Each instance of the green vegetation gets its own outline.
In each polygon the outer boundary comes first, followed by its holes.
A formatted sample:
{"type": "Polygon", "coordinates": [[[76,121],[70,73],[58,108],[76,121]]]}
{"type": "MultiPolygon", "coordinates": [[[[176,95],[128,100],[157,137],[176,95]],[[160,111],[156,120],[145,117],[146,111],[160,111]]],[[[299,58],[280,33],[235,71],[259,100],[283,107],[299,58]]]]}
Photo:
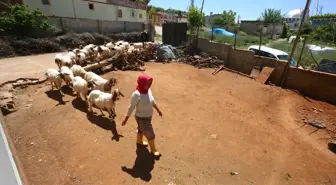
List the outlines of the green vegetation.
{"type": "MultiPolygon", "coordinates": [[[[316,63],[312,57],[308,49],[308,47],[305,47],[303,51],[302,58],[300,64],[302,66],[310,68],[314,68],[316,65],[316,63]]],[[[288,53],[289,54],[291,53],[292,47],[293,45],[288,43],[287,41],[282,41],[284,42],[275,42],[270,44],[270,47],[281,50],[288,53]]],[[[324,56],[319,55],[319,56],[314,55],[314,57],[318,64],[322,59],[326,58],[325,59],[335,60],[336,58],[336,54],[332,55],[326,56],[324,56]]],[[[293,58],[297,61],[298,60],[303,46],[303,42],[299,42],[297,46],[296,51],[294,54],[293,58]]],[[[325,43],[317,42],[309,40],[308,39],[307,43],[317,45],[325,46],[327,44],[325,43]]],[[[336,45],[332,45],[335,47],[336,45]]]]}
{"type": "Polygon", "coordinates": [[[16,35],[24,36],[28,36],[30,32],[31,33],[37,31],[46,31],[52,28],[49,24],[47,16],[44,15],[40,10],[36,9],[29,9],[28,6],[24,5],[15,4],[13,5],[9,4],[11,5],[8,5],[9,11],[7,12],[0,12],[0,26],[3,30],[4,32],[16,35]]]}
{"type": "MultiPolygon", "coordinates": [[[[246,49],[251,45],[259,45],[259,43],[260,41],[258,36],[248,35],[244,32],[239,31],[237,36],[236,43],[236,48],[245,49],[246,49]]],[[[230,37],[223,35],[213,34],[213,40],[217,42],[229,44],[234,45],[234,41],[235,39],[234,37],[230,37]]],[[[203,38],[211,39],[211,32],[200,32],[200,37],[203,38]]],[[[270,41],[269,38],[263,37],[262,41],[262,45],[265,45],[270,41]]]]}
{"type": "Polygon", "coordinates": [[[310,36],[312,39],[317,40],[329,41],[330,42],[336,43],[336,23],[332,22],[323,26],[321,26],[315,29],[310,36]]]}
{"type": "Polygon", "coordinates": [[[200,10],[197,6],[190,6],[188,9],[188,18],[189,26],[190,26],[192,31],[197,27],[201,27],[205,25],[205,22],[204,13],[201,12],[201,8],[200,10]]]}
{"type": "Polygon", "coordinates": [[[326,13],[328,14],[319,15],[315,15],[310,17],[310,20],[323,19],[325,19],[336,18],[336,14],[326,13]]]}
{"type": "Polygon", "coordinates": [[[222,27],[226,26],[230,26],[235,25],[235,22],[236,12],[234,12],[231,10],[227,11],[223,11],[223,13],[218,17],[213,20],[212,25],[215,26],[222,26],[222,27]]]}
{"type": "Polygon", "coordinates": [[[186,14],[188,14],[186,13],[188,12],[179,10],[168,8],[170,9],[165,9],[163,8],[150,5],[147,7],[147,11],[150,16],[151,13],[162,12],[171,13],[179,15],[186,14]]]}
{"type": "Polygon", "coordinates": [[[281,14],[281,10],[279,10],[272,8],[274,9],[265,9],[263,13],[262,12],[263,23],[266,25],[273,25],[272,31],[271,33],[271,37],[273,37],[275,30],[275,24],[282,23],[283,21],[283,15],[281,14]]]}

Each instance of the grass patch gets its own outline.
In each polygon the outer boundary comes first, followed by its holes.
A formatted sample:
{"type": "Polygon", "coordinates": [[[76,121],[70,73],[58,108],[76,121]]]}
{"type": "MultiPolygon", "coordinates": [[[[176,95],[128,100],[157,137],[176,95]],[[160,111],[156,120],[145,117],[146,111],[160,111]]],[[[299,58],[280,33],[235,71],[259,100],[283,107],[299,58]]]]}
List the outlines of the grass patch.
{"type": "MultiPolygon", "coordinates": [[[[243,34],[237,35],[236,44],[236,48],[245,49],[252,45],[259,45],[259,36],[249,35],[245,33],[241,33],[243,34]]],[[[235,38],[230,37],[223,35],[213,34],[213,40],[218,42],[223,43],[234,45],[234,42],[235,38]]],[[[211,32],[200,32],[199,37],[204,38],[211,39],[211,32]]],[[[270,40],[269,38],[265,37],[263,37],[262,40],[262,45],[266,45],[270,40]]]]}
{"type": "MultiPolygon", "coordinates": [[[[328,55],[314,55],[314,57],[312,57],[308,49],[308,47],[305,47],[303,51],[303,52],[300,64],[302,66],[310,68],[314,68],[316,65],[316,61],[315,63],[314,58],[317,61],[318,65],[322,59],[336,60],[336,54],[328,55]]],[[[287,41],[282,41],[284,42],[275,42],[271,44],[270,43],[270,47],[281,50],[288,53],[289,54],[291,53],[292,47],[293,45],[288,43],[287,41]]],[[[301,41],[300,43],[298,43],[296,50],[293,57],[295,59],[294,60],[298,61],[301,50],[302,50],[303,44],[301,41]]],[[[308,44],[320,45],[321,46],[326,46],[326,44],[318,41],[308,41],[308,44]]],[[[335,45],[329,44],[328,47],[335,47],[335,45]]]]}

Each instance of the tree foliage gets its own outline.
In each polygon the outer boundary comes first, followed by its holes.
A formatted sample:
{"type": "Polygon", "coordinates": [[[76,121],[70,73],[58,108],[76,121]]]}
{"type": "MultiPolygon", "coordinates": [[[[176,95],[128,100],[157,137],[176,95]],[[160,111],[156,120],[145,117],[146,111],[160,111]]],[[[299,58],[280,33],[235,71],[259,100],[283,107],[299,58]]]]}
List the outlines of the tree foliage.
{"type": "Polygon", "coordinates": [[[320,15],[316,15],[310,16],[309,20],[310,18],[310,20],[323,19],[328,19],[332,18],[335,19],[336,18],[336,14],[328,13],[326,14],[320,15]]]}
{"type": "Polygon", "coordinates": [[[263,21],[265,24],[269,24],[282,23],[283,21],[283,15],[281,14],[281,10],[273,9],[268,8],[270,9],[265,9],[263,13],[262,12],[262,17],[263,21]]]}
{"type": "Polygon", "coordinates": [[[283,28],[283,29],[282,33],[281,38],[287,38],[290,32],[290,29],[288,24],[286,23],[284,23],[283,28]]]}
{"type": "Polygon", "coordinates": [[[223,11],[223,13],[218,17],[213,20],[212,25],[216,25],[220,26],[218,25],[225,26],[234,25],[235,23],[235,19],[237,14],[231,10],[227,11],[223,11]]]}
{"type": "Polygon", "coordinates": [[[332,42],[336,43],[336,23],[332,22],[325,25],[318,27],[314,30],[312,32],[310,35],[312,39],[316,40],[320,40],[325,41],[332,42]]]}
{"type": "Polygon", "coordinates": [[[37,9],[29,9],[27,5],[23,5],[17,4],[11,5],[11,3],[8,7],[9,11],[0,12],[0,26],[5,32],[18,35],[25,35],[29,32],[35,30],[42,30],[44,31],[50,29],[51,27],[48,22],[48,18],[41,11],[37,9]]]}
{"type": "Polygon", "coordinates": [[[201,9],[200,9],[196,6],[190,6],[188,9],[188,20],[191,27],[194,28],[199,26],[200,27],[205,25],[205,20],[204,15],[201,11],[201,9]]]}

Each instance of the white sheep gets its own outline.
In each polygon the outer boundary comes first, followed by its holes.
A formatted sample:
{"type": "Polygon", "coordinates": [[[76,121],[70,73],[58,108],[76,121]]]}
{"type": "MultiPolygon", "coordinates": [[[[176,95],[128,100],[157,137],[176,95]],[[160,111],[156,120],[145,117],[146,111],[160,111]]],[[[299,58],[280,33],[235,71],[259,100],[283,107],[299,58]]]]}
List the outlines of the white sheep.
{"type": "Polygon", "coordinates": [[[82,52],[78,52],[80,53],[77,53],[76,58],[77,58],[77,62],[75,62],[79,65],[85,65],[85,63],[87,59],[86,54],[82,52]]]}
{"type": "Polygon", "coordinates": [[[143,47],[143,43],[133,43],[134,48],[142,48],[143,47]]]}
{"type": "Polygon", "coordinates": [[[72,81],[72,80],[74,77],[73,73],[70,69],[70,68],[66,66],[62,66],[60,70],[60,73],[64,76],[64,80],[67,85],[71,85],[72,81]]]}
{"type": "Polygon", "coordinates": [[[90,45],[86,45],[83,49],[90,49],[95,47],[95,45],[93,44],[88,44],[90,45]]]}
{"type": "Polygon", "coordinates": [[[77,59],[76,58],[76,53],[78,53],[74,50],[75,51],[69,51],[68,54],[72,61],[72,63],[75,63],[77,59]]]}
{"type": "Polygon", "coordinates": [[[64,76],[58,71],[60,70],[53,69],[51,68],[49,69],[45,72],[45,75],[48,81],[50,82],[52,90],[54,90],[54,86],[55,86],[57,90],[58,89],[61,95],[64,95],[62,91],[61,90],[62,83],[64,79],[64,76]]]}
{"type": "Polygon", "coordinates": [[[123,42],[122,45],[124,45],[126,49],[128,49],[130,45],[128,42],[123,42]]]}
{"type": "Polygon", "coordinates": [[[88,100],[87,99],[87,96],[88,92],[93,86],[94,85],[90,82],[86,82],[82,77],[78,76],[77,76],[72,79],[73,88],[74,92],[76,92],[78,99],[79,97],[84,101],[88,100]]]}
{"type": "Polygon", "coordinates": [[[114,78],[110,78],[112,79],[107,80],[92,72],[87,72],[86,74],[85,72],[84,78],[87,82],[91,82],[95,85],[94,89],[99,90],[105,92],[111,92],[112,86],[113,88],[116,84],[117,86],[117,80],[114,78]]]}
{"type": "Polygon", "coordinates": [[[73,64],[73,62],[71,58],[68,54],[56,54],[55,58],[55,62],[56,64],[59,68],[59,70],[62,66],[66,66],[71,67],[73,64]]]}
{"type": "Polygon", "coordinates": [[[112,94],[108,93],[105,93],[99,90],[93,90],[89,95],[87,98],[88,104],[88,111],[92,113],[92,107],[94,106],[100,110],[102,115],[104,116],[103,110],[104,110],[108,111],[110,119],[113,120],[116,116],[115,108],[116,102],[119,98],[120,96],[124,97],[124,96],[120,91],[119,89],[114,89],[112,92],[112,94]]]}
{"type": "Polygon", "coordinates": [[[105,45],[105,46],[109,48],[110,49],[114,48],[114,44],[111,42],[110,42],[105,45]]]}
{"type": "Polygon", "coordinates": [[[79,65],[74,65],[71,67],[71,71],[72,71],[74,76],[76,77],[77,76],[84,77],[84,76],[87,72],[84,68],[79,65]]]}

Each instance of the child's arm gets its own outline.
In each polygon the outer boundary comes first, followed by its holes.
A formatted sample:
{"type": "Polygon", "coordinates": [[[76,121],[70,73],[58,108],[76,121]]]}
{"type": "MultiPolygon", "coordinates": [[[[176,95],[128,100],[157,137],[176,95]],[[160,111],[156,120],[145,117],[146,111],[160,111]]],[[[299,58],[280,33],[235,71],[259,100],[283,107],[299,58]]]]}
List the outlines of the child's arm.
{"type": "Polygon", "coordinates": [[[138,97],[134,92],[131,97],[131,100],[130,105],[128,109],[127,115],[125,117],[123,123],[122,121],[122,126],[126,125],[126,124],[134,109],[138,101],[138,97]]]}
{"type": "Polygon", "coordinates": [[[155,102],[153,105],[154,109],[155,108],[159,115],[160,116],[162,117],[162,113],[156,104],[155,102]]]}
{"type": "Polygon", "coordinates": [[[151,103],[160,116],[162,116],[162,113],[156,104],[155,100],[152,94],[151,90],[150,88],[148,92],[150,99],[151,103]]]}

